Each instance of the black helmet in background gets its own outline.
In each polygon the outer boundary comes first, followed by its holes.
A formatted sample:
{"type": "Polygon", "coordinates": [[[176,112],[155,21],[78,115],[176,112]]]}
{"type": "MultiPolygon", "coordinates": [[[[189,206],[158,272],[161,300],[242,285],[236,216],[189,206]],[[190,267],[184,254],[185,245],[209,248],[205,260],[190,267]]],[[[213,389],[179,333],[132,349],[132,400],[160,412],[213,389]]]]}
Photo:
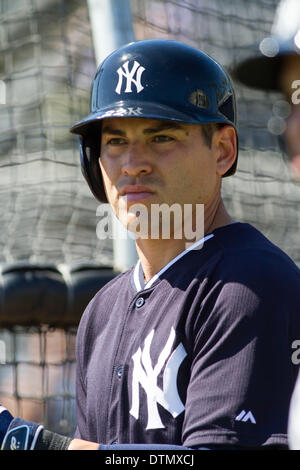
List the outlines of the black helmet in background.
{"type": "Polygon", "coordinates": [[[270,36],[262,39],[259,44],[255,44],[253,53],[241,60],[232,72],[234,78],[246,86],[267,91],[277,91],[283,94],[287,102],[284,107],[284,116],[280,118],[281,122],[277,133],[279,146],[288,160],[293,180],[300,181],[300,111],[299,107],[300,83],[300,0],[281,0],[277,8],[270,36]]]}
{"type": "Polygon", "coordinates": [[[278,6],[276,11],[270,36],[264,38],[257,44],[253,48],[253,53],[244,59],[240,61],[233,71],[233,76],[242,83],[250,87],[270,91],[281,91],[280,81],[281,71],[284,59],[288,56],[300,55],[300,0],[282,0],[278,6]]]}

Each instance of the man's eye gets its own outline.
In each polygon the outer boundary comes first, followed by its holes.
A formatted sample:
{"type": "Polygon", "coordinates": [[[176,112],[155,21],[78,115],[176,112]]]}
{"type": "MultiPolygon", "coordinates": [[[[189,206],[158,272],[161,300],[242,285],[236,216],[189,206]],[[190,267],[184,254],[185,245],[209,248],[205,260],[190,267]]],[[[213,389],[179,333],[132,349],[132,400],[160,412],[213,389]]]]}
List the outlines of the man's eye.
{"type": "Polygon", "coordinates": [[[165,135],[156,135],[158,136],[154,136],[153,139],[154,142],[169,142],[174,140],[171,136],[165,135]]]}
{"type": "Polygon", "coordinates": [[[125,143],[125,140],[122,138],[121,137],[119,138],[115,137],[117,138],[112,138],[107,141],[107,145],[121,145],[125,143]]]}

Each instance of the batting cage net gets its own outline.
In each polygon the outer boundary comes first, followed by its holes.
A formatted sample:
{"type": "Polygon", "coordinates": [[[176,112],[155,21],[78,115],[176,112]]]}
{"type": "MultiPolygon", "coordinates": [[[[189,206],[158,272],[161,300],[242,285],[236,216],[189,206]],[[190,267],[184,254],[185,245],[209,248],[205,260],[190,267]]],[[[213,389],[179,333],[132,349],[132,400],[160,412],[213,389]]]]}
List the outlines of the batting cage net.
{"type": "MultiPolygon", "coordinates": [[[[40,422],[53,431],[71,435],[75,427],[75,339],[78,322],[85,306],[94,293],[114,275],[111,240],[99,240],[96,235],[97,205],[81,175],[77,139],[69,134],[69,127],[88,113],[91,81],[96,69],[88,6],[83,0],[0,0],[1,57],[0,62],[1,98],[0,111],[1,171],[0,182],[1,224],[0,245],[0,402],[17,415],[40,422]]],[[[228,210],[235,219],[253,224],[294,259],[300,266],[300,186],[292,181],[284,154],[279,150],[278,139],[286,107],[280,95],[252,90],[235,83],[238,105],[240,151],[237,175],[223,181],[223,195],[228,210]]],[[[241,58],[253,51],[253,45],[269,35],[278,0],[229,0],[131,0],[131,8],[136,39],[155,38],[176,39],[197,47],[211,55],[230,71],[241,58]]]]}

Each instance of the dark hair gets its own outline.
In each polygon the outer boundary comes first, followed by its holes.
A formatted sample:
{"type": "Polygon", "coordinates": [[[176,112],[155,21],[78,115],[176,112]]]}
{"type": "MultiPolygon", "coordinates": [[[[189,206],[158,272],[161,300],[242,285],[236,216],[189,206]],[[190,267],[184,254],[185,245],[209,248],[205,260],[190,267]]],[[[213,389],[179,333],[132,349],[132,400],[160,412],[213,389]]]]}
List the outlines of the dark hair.
{"type": "Polygon", "coordinates": [[[211,143],[213,135],[216,130],[218,130],[227,125],[228,124],[220,123],[206,123],[201,125],[202,134],[204,138],[205,144],[209,147],[211,147],[211,143]]]}

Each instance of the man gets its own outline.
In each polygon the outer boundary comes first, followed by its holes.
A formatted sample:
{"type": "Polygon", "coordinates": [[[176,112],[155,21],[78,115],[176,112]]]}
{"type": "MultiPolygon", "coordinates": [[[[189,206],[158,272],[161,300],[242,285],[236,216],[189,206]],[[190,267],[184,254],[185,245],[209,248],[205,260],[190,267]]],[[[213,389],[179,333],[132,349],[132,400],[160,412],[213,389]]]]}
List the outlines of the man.
{"type": "MultiPolygon", "coordinates": [[[[300,183],[300,105],[299,95],[300,87],[300,4],[298,0],[282,0],[277,9],[272,30],[272,37],[263,39],[254,54],[240,62],[233,73],[239,81],[248,86],[268,91],[277,91],[282,93],[290,106],[290,111],[285,124],[285,129],[280,139],[280,143],[288,157],[292,177],[296,182],[300,183]]],[[[300,376],[299,374],[292,398],[289,415],[289,447],[293,450],[300,450],[300,376]]]]}
{"type": "MultiPolygon", "coordinates": [[[[234,221],[224,206],[221,195],[222,178],[234,174],[237,163],[237,136],[234,92],[229,77],[214,60],[202,52],[176,41],[148,40],[129,44],[110,55],[99,68],[94,80],[91,99],[91,114],[73,127],[72,131],[80,136],[81,163],[84,175],[98,201],[109,203],[117,215],[135,235],[139,261],[133,268],[119,275],[95,295],[82,316],[77,337],[77,429],[74,439],[63,444],[69,449],[256,449],[283,448],[287,446],[286,432],[289,401],[298,370],[291,361],[292,343],[300,335],[300,321],[298,313],[300,272],[292,261],[252,226],[234,221]],[[169,237],[163,237],[164,212],[154,221],[152,209],[162,206],[180,208],[172,217],[169,237]],[[204,205],[203,229],[197,225],[198,211],[204,205]],[[195,235],[193,241],[186,235],[185,224],[190,223],[195,235]],[[191,209],[187,218],[180,218],[187,206],[191,209]],[[134,229],[148,221],[142,231],[134,229]]],[[[20,422],[12,420],[3,447],[8,448],[20,422]]],[[[42,444],[49,448],[49,436],[42,432],[42,444]]]]}

